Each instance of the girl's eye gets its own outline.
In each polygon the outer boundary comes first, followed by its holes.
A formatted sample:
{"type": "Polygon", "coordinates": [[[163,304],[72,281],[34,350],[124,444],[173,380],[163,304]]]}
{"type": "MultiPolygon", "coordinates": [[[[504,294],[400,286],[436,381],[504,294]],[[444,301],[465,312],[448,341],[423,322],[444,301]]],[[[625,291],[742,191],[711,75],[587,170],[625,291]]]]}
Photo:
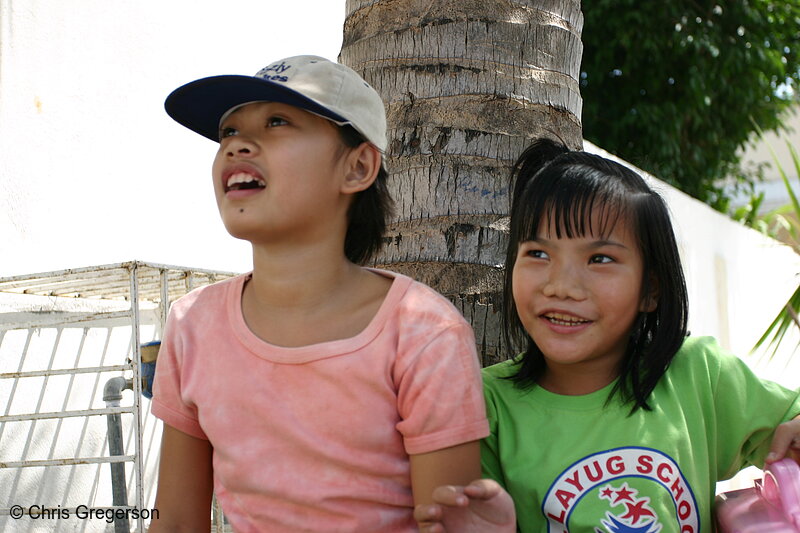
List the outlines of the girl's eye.
{"type": "Polygon", "coordinates": [[[610,257],[606,255],[598,254],[597,255],[593,255],[590,259],[590,263],[597,264],[602,264],[614,262],[614,260],[610,257]]]}
{"type": "Polygon", "coordinates": [[[532,249],[525,252],[528,257],[539,259],[546,259],[549,257],[545,251],[536,249],[532,249]]]}
{"type": "Polygon", "coordinates": [[[238,134],[238,130],[234,128],[230,127],[223,127],[220,131],[219,137],[222,139],[227,137],[234,136],[238,134]]]}
{"type": "Polygon", "coordinates": [[[280,117],[276,116],[272,116],[267,119],[267,127],[273,127],[280,126],[288,124],[288,122],[284,119],[280,117]]]}

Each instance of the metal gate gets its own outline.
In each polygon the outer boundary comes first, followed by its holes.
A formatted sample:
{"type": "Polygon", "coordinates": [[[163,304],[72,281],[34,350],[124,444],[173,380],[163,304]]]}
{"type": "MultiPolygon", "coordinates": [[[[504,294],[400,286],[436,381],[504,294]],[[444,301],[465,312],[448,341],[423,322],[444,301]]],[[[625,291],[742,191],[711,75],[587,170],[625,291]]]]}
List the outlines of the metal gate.
{"type": "Polygon", "coordinates": [[[194,288],[230,277],[235,273],[185,268],[134,261],[124,263],[0,278],[0,304],[11,297],[11,311],[0,312],[0,475],[4,476],[0,482],[0,526],[5,521],[9,531],[34,530],[34,526],[91,531],[91,519],[67,526],[68,520],[90,515],[107,516],[117,509],[127,510],[138,531],[143,531],[147,515],[145,491],[152,488],[143,475],[143,459],[154,443],[143,443],[142,383],[140,374],[141,344],[151,340],[160,340],[170,303],[194,288]],[[78,439],[76,450],[80,450],[89,435],[100,431],[89,419],[104,418],[109,415],[127,417],[130,437],[124,454],[111,456],[107,445],[91,454],[65,454],[72,438],[78,439]],[[102,464],[125,463],[132,474],[127,507],[94,504],[105,500],[105,494],[98,494],[98,487],[105,484],[100,474],[102,464]],[[116,406],[99,406],[98,399],[102,376],[121,376],[132,379],[132,400],[116,406]],[[71,490],[74,485],[88,486],[89,501],[79,505],[66,494],[56,502],[49,482],[65,483],[64,490],[71,490]],[[74,471],[79,465],[94,465],[94,482],[76,483],[84,477],[74,471]],[[76,419],[84,421],[81,431],[66,431],[63,426],[76,419]],[[74,470],[66,477],[52,472],[66,467],[74,470]],[[66,337],[71,337],[75,348],[70,351],[64,347],[66,337]],[[125,348],[114,352],[112,339],[125,348]],[[32,477],[22,474],[29,469],[39,472],[32,477]],[[120,340],[120,331],[130,336],[126,342],[120,340]],[[96,346],[96,354],[89,355],[89,345],[96,346]],[[35,487],[36,496],[29,495],[35,487]]]}

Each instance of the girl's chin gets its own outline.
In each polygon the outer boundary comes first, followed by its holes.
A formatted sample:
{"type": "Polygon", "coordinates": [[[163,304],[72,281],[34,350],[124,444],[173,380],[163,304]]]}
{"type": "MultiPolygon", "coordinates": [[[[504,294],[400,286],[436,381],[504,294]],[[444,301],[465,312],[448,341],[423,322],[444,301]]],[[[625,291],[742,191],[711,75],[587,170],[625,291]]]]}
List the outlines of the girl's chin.
{"type": "Polygon", "coordinates": [[[241,220],[227,220],[223,217],[223,222],[226,230],[232,237],[251,242],[256,242],[260,240],[260,232],[258,227],[251,223],[247,223],[241,220]]]}

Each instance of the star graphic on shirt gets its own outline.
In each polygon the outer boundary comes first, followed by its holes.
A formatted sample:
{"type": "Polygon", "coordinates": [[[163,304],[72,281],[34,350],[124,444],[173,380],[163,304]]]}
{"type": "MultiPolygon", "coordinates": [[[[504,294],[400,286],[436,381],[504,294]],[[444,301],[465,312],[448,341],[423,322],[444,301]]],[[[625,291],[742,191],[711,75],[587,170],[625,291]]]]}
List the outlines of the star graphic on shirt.
{"type": "Polygon", "coordinates": [[[601,493],[601,497],[605,498],[610,500],[613,493],[613,491],[610,485],[604,488],[601,493]]]}
{"type": "Polygon", "coordinates": [[[614,502],[615,505],[621,501],[624,500],[630,501],[634,501],[633,497],[634,491],[629,491],[626,483],[621,488],[616,491],[617,496],[614,502]]]}
{"type": "Polygon", "coordinates": [[[634,525],[644,516],[648,516],[655,517],[654,513],[650,510],[643,507],[650,501],[646,497],[633,504],[631,503],[626,503],[627,513],[621,516],[622,519],[630,518],[632,519],[631,524],[634,525]]]}

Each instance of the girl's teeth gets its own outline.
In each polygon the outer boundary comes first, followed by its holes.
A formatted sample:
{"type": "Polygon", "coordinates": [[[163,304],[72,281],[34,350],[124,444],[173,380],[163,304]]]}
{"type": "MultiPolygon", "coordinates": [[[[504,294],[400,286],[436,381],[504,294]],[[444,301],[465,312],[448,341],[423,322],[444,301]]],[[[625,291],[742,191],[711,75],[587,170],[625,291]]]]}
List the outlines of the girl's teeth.
{"type": "Polygon", "coordinates": [[[230,187],[237,184],[241,184],[255,182],[260,186],[265,186],[265,182],[259,178],[256,177],[248,173],[240,172],[229,177],[227,182],[227,186],[230,187]]]}
{"type": "Polygon", "coordinates": [[[545,316],[546,319],[552,323],[557,325],[568,326],[578,326],[589,321],[581,319],[564,315],[556,314],[550,314],[545,316]]]}

